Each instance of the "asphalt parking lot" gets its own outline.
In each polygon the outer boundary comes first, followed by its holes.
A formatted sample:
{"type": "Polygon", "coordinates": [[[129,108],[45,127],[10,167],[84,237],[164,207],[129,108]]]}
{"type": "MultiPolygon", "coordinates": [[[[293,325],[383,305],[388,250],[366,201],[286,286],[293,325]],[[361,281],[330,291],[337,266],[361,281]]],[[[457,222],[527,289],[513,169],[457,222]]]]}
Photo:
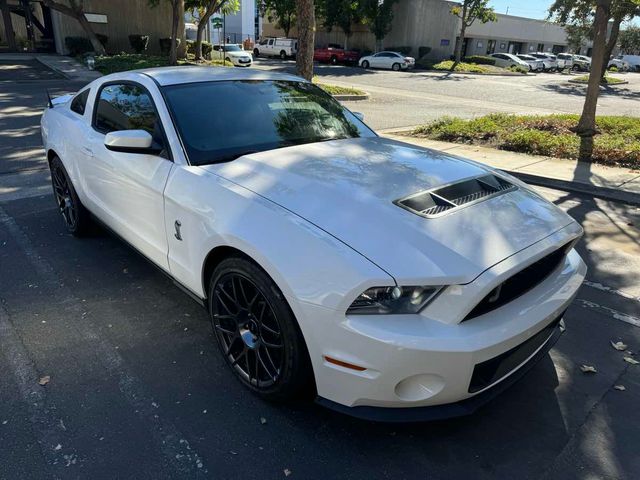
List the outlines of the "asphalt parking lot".
{"type": "MultiPolygon", "coordinates": [[[[368,101],[344,102],[350,109],[364,113],[366,121],[374,128],[381,129],[404,127],[418,125],[447,115],[468,118],[494,113],[528,114],[581,113],[586,88],[582,85],[571,84],[567,81],[583,74],[542,73],[523,76],[487,76],[419,71],[397,72],[382,70],[365,70],[351,66],[335,66],[316,64],[315,72],[319,81],[349,87],[354,87],[370,93],[371,97],[368,101]]],[[[640,73],[615,74],[628,81],[628,84],[602,89],[598,105],[598,114],[640,116],[640,73]]],[[[258,58],[253,67],[294,73],[295,62],[258,58]]]]}
{"type": "Polygon", "coordinates": [[[69,237],[57,215],[40,146],[38,120],[45,103],[45,87],[57,93],[74,90],[80,86],[56,79],[0,84],[0,372],[0,479],[33,478],[78,478],[355,479],[412,478],[634,479],[640,477],[640,457],[637,450],[640,419],[640,366],[627,363],[609,341],[624,341],[633,352],[640,352],[640,209],[543,188],[539,192],[567,211],[584,226],[586,233],[578,247],[589,266],[588,282],[566,315],[567,330],[554,349],[520,382],[472,416],[427,424],[390,425],[359,421],[310,404],[270,405],[251,395],[232,377],[217,351],[206,313],[152,266],[118,240],[99,228],[86,240],[69,237]],[[581,364],[595,365],[599,373],[583,374],[581,364]],[[625,385],[626,391],[614,390],[614,385],[625,385]],[[49,376],[45,386],[37,382],[49,376]]]}

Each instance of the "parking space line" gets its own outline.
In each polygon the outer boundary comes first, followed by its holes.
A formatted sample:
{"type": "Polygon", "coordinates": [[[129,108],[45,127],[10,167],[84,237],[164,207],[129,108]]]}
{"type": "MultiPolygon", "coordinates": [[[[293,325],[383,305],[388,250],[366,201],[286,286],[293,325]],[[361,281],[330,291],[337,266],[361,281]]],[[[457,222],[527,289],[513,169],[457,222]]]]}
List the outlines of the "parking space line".
{"type": "Polygon", "coordinates": [[[629,324],[640,328],[640,318],[636,317],[596,303],[585,299],[575,299],[583,308],[588,308],[597,310],[615,319],[629,324]]]}
{"type": "MultiPolygon", "coordinates": [[[[0,206],[0,224],[7,228],[10,235],[34,268],[42,282],[60,291],[57,297],[59,301],[71,315],[66,315],[67,320],[75,316],[84,320],[72,323],[73,333],[79,336],[81,341],[92,346],[103,367],[118,379],[119,388],[121,393],[139,417],[149,425],[154,441],[167,459],[168,465],[181,475],[189,475],[189,479],[209,476],[201,457],[171,422],[163,418],[161,414],[162,410],[145,391],[141,381],[130,372],[118,351],[105,339],[98,334],[83,315],[80,301],[62,282],[49,262],[38,254],[30,239],[12,217],[0,206]]],[[[47,430],[44,434],[49,435],[47,430]]]]}

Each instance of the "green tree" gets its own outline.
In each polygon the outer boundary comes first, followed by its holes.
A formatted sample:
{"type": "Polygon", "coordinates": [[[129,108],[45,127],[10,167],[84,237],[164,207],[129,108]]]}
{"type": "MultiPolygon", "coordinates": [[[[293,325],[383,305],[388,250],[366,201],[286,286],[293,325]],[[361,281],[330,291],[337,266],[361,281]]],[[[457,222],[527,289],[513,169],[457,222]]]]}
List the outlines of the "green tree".
{"type": "Polygon", "coordinates": [[[387,34],[391,31],[391,26],[393,19],[393,5],[399,0],[360,0],[359,14],[363,23],[369,26],[370,31],[373,33],[376,39],[376,50],[382,49],[382,41],[387,34]]]}
{"type": "Polygon", "coordinates": [[[461,20],[461,25],[458,43],[456,44],[455,55],[455,60],[451,68],[452,72],[461,60],[462,54],[462,49],[466,33],[466,29],[478,20],[482,23],[493,22],[497,21],[497,17],[492,7],[488,7],[489,0],[463,0],[461,5],[455,5],[450,12],[461,20]]]}
{"type": "Polygon", "coordinates": [[[352,33],[352,25],[360,22],[359,2],[356,0],[323,0],[317,3],[317,12],[323,19],[323,26],[330,32],[334,26],[340,28],[343,32],[345,36],[344,49],[348,48],[348,41],[352,33]]]}
{"type": "Polygon", "coordinates": [[[172,9],[172,22],[171,39],[172,39],[169,58],[169,65],[177,65],[178,58],[186,58],[186,43],[184,23],[185,1],[183,0],[148,0],[148,4],[152,7],[156,7],[163,1],[169,2],[172,9]]]}
{"type": "Polygon", "coordinates": [[[626,29],[620,32],[618,45],[622,53],[635,55],[640,53],[640,27],[635,26],[631,26],[626,29]]]}
{"type": "Polygon", "coordinates": [[[296,0],[296,14],[298,25],[298,48],[296,56],[296,73],[309,81],[312,81],[313,73],[313,62],[315,35],[316,26],[314,0],[296,0]]]}
{"type": "Polygon", "coordinates": [[[623,21],[636,15],[640,12],[640,0],[555,0],[549,10],[549,16],[562,24],[592,25],[592,36],[593,44],[591,70],[583,110],[578,125],[573,129],[580,138],[579,160],[587,162],[592,161],[594,138],[597,133],[596,126],[596,112],[601,82],[607,67],[609,58],[617,42],[620,26],[623,21]]]}
{"type": "Polygon", "coordinates": [[[90,23],[85,16],[83,0],[64,0],[60,1],[48,0],[42,0],[42,4],[52,9],[77,20],[85,32],[91,43],[95,52],[101,55],[105,53],[104,47],[98,39],[90,23]]]}
{"type": "Polygon", "coordinates": [[[571,52],[579,53],[586,39],[591,37],[593,28],[592,24],[585,25],[584,22],[580,24],[569,24],[565,26],[567,37],[568,46],[571,52]]]}
{"type": "Polygon", "coordinates": [[[283,30],[287,38],[291,29],[296,23],[296,0],[262,0],[260,7],[261,15],[266,16],[270,23],[275,23],[276,27],[283,30]]]}
{"type": "Polygon", "coordinates": [[[198,60],[202,59],[202,43],[205,29],[212,15],[219,11],[225,14],[232,14],[237,12],[240,8],[239,0],[185,0],[185,8],[197,14],[198,18],[197,33],[195,45],[195,59],[198,60]]]}

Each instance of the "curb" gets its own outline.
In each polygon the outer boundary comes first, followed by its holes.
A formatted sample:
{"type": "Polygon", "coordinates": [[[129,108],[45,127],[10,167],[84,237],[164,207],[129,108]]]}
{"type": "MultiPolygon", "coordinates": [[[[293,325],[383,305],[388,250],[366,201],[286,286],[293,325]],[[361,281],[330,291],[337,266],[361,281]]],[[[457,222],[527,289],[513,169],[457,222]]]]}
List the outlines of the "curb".
{"type": "Polygon", "coordinates": [[[532,72],[523,74],[521,73],[490,73],[468,72],[452,72],[444,70],[435,70],[416,68],[412,71],[423,73],[433,73],[453,75],[466,75],[489,76],[514,77],[519,77],[530,76],[534,75],[532,72]]]}
{"type": "MultiPolygon", "coordinates": [[[[625,80],[622,81],[614,84],[602,84],[599,86],[606,88],[616,87],[617,86],[629,84],[629,81],[625,80]]],[[[579,81],[575,79],[568,80],[568,84],[569,83],[581,85],[588,85],[588,82],[579,81]]]]}
{"type": "Polygon", "coordinates": [[[43,60],[42,57],[38,56],[34,59],[46,67],[60,75],[65,79],[71,79],[71,77],[60,69],[53,65],[43,60]]]}
{"type": "Polygon", "coordinates": [[[342,94],[332,95],[333,98],[339,101],[356,101],[367,100],[370,98],[370,94],[366,93],[368,94],[360,95],[356,95],[342,94]]]}
{"type": "Polygon", "coordinates": [[[549,178],[511,170],[501,170],[506,173],[520,179],[526,183],[533,185],[583,194],[602,199],[640,207],[640,194],[614,188],[591,185],[584,183],[549,178]]]}

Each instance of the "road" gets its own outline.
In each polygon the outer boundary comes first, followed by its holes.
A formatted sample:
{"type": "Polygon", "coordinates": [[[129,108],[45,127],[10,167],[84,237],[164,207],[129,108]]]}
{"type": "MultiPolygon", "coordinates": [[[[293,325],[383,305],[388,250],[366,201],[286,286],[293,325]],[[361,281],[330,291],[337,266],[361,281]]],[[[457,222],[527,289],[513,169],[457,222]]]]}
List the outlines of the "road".
{"type": "Polygon", "coordinates": [[[550,479],[634,479],[640,477],[640,457],[637,452],[640,417],[640,367],[626,363],[609,342],[622,340],[634,351],[640,351],[640,254],[640,209],[547,189],[538,191],[577,218],[587,233],[577,247],[589,265],[588,282],[566,314],[567,331],[550,354],[521,381],[473,416],[428,424],[388,425],[353,420],[308,403],[270,405],[250,394],[232,377],[217,351],[206,313],[153,267],[116,238],[99,229],[82,241],[67,235],[56,212],[39,143],[38,124],[45,86],[58,93],[78,86],[52,79],[20,83],[0,83],[0,372],[0,479],[80,478],[353,479],[493,479],[497,478],[550,479]],[[582,364],[595,365],[599,373],[587,375],[579,371],[582,364]],[[47,375],[50,381],[41,387],[37,381],[47,375]],[[613,390],[613,385],[625,385],[626,391],[613,390]]]}
{"type": "MultiPolygon", "coordinates": [[[[493,113],[531,114],[570,113],[580,113],[584,102],[585,86],[572,84],[567,81],[578,76],[548,73],[526,76],[486,76],[425,72],[396,72],[377,70],[363,70],[355,67],[320,65],[316,64],[315,72],[320,81],[328,83],[361,89],[371,94],[370,101],[344,102],[350,109],[364,113],[367,123],[375,129],[384,129],[419,125],[446,115],[470,118],[493,113]]],[[[598,105],[598,112],[602,115],[623,115],[640,116],[640,73],[617,74],[621,78],[628,80],[629,84],[603,89],[598,105]]],[[[295,62],[266,59],[258,59],[254,67],[271,70],[295,72],[295,62]]]]}

